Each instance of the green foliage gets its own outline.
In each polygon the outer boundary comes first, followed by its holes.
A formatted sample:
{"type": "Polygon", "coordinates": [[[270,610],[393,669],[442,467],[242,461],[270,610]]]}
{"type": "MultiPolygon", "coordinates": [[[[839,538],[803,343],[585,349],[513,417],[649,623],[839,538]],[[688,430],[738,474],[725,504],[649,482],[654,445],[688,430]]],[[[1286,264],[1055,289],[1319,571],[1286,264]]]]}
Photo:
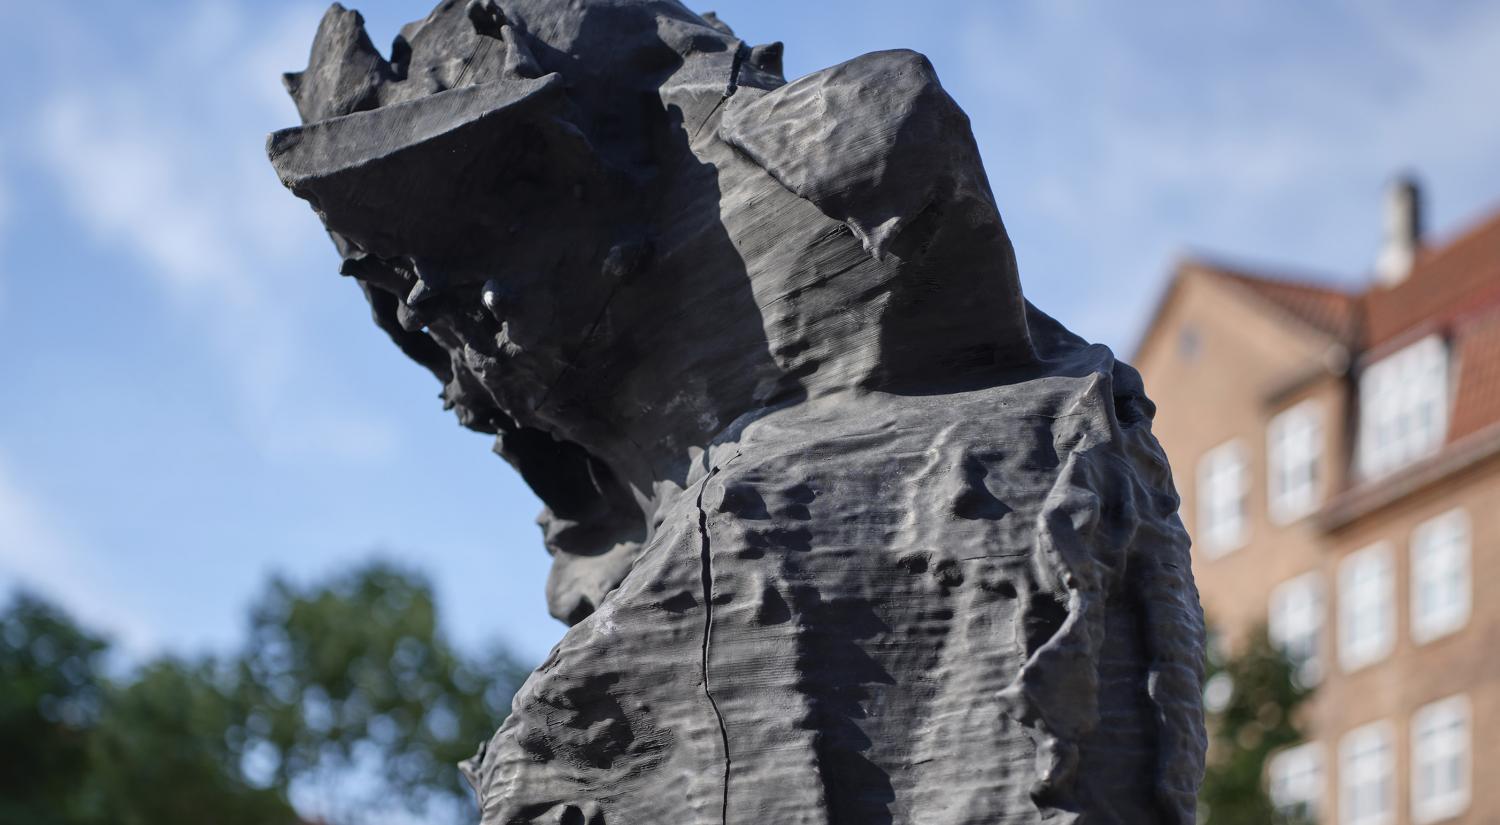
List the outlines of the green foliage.
{"type": "Polygon", "coordinates": [[[163,658],[144,667],[133,680],[115,686],[107,693],[91,743],[90,771],[79,796],[88,803],[88,822],[140,825],[213,822],[222,825],[291,825],[300,821],[280,792],[250,784],[239,770],[240,752],[230,736],[242,713],[217,665],[209,660],[195,663],[163,658]]]}
{"type": "Polygon", "coordinates": [[[89,767],[92,729],[98,717],[103,687],[97,672],[106,644],[80,630],[62,613],[36,598],[22,595],[15,599],[0,619],[0,723],[0,746],[6,755],[0,761],[0,824],[51,825],[81,821],[74,791],[89,767]]]}
{"type": "Polygon", "coordinates": [[[16,596],[0,615],[0,750],[0,825],[295,825],[302,821],[287,800],[299,788],[338,785],[332,809],[318,814],[333,821],[357,821],[373,810],[450,811],[467,820],[474,803],[455,766],[498,726],[525,671],[502,652],[471,658],[452,646],[440,631],[432,589],[420,575],[376,562],[309,587],[273,580],[252,609],[250,636],[243,653],[219,659],[158,658],[123,678],[107,678],[102,668],[108,644],[78,628],[64,613],[29,595],[16,596]],[[358,793],[335,780],[358,772],[358,793]]]}
{"type": "Polygon", "coordinates": [[[1270,643],[1264,628],[1258,628],[1235,655],[1224,657],[1211,653],[1208,663],[1209,748],[1208,766],[1200,794],[1200,825],[1303,825],[1307,820],[1298,814],[1275,812],[1265,786],[1267,762],[1275,753],[1304,739],[1297,725],[1297,710],[1310,694],[1310,690],[1299,685],[1295,676],[1296,666],[1270,643]]]}
{"type": "Polygon", "coordinates": [[[377,563],[307,589],[276,579],[252,611],[251,646],[241,661],[241,701],[252,710],[245,723],[248,741],[274,763],[272,784],[283,789],[300,778],[340,772],[371,763],[378,767],[374,790],[363,799],[345,801],[351,812],[398,803],[417,811],[435,799],[466,800],[472,795],[454,766],[471,755],[506,715],[511,694],[527,672],[501,651],[474,662],[465,659],[440,632],[431,586],[418,575],[377,563]]]}

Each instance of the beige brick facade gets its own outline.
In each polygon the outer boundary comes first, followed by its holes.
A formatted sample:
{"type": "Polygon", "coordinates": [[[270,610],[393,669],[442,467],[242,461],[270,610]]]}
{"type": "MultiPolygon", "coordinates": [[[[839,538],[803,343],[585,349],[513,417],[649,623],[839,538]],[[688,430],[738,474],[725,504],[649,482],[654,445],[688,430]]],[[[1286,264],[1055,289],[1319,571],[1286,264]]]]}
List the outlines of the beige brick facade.
{"type": "MultiPolygon", "coordinates": [[[[1371,347],[1340,311],[1356,318],[1368,295],[1291,284],[1192,261],[1180,266],[1134,359],[1159,410],[1154,429],[1170,457],[1182,499],[1182,518],[1195,539],[1194,569],[1208,618],[1231,647],[1267,618],[1275,587],[1314,570],[1321,576],[1320,681],[1306,714],[1306,727],[1321,748],[1323,769],[1319,822],[1351,822],[1340,808],[1340,744],[1349,730],[1383,721],[1393,738],[1392,807],[1382,825],[1437,822],[1500,823],[1500,782],[1487,781],[1500,755],[1500,586],[1500,428],[1485,425],[1444,441],[1439,449],[1380,479],[1363,480],[1357,471],[1360,381],[1364,368],[1393,347],[1371,347]],[[1418,525],[1458,508],[1467,516],[1470,610],[1458,629],[1421,643],[1413,627],[1412,536],[1418,525]],[[1442,810],[1414,810],[1413,716],[1424,705],[1458,695],[1467,697],[1470,778],[1467,801],[1442,810]],[[1272,518],[1268,490],[1268,425],[1275,414],[1310,399],[1322,418],[1316,507],[1289,522],[1272,518]],[[1350,554],[1377,545],[1388,548],[1393,596],[1383,601],[1393,633],[1389,649],[1362,666],[1346,668],[1340,658],[1340,610],[1355,603],[1341,603],[1341,568],[1350,554]],[[1244,543],[1228,552],[1209,552],[1200,535],[1199,467],[1202,455],[1235,439],[1242,445],[1247,470],[1244,543]]],[[[1449,345],[1448,421],[1455,420],[1454,399],[1472,397],[1477,388],[1456,386],[1489,354],[1463,346],[1462,320],[1417,326],[1416,333],[1442,335],[1449,345]]],[[[1494,297],[1466,295],[1466,312],[1449,315],[1470,320],[1489,311],[1494,297]]],[[[1479,262],[1500,268],[1500,244],[1479,262]]],[[[1424,275],[1420,266],[1403,289],[1413,289],[1424,275]]]]}

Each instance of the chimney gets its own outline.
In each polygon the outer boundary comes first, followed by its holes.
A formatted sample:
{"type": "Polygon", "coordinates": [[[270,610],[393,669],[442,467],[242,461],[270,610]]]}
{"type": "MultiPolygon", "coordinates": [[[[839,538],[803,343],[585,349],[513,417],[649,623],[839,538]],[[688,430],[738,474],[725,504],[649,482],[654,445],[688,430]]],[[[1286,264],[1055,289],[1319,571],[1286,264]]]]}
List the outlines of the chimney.
{"type": "Polygon", "coordinates": [[[1385,207],[1383,244],[1376,262],[1376,278],[1381,285],[1390,288],[1406,280],[1412,269],[1421,240],[1421,216],[1420,189],[1413,176],[1403,175],[1392,182],[1387,190],[1385,207]]]}

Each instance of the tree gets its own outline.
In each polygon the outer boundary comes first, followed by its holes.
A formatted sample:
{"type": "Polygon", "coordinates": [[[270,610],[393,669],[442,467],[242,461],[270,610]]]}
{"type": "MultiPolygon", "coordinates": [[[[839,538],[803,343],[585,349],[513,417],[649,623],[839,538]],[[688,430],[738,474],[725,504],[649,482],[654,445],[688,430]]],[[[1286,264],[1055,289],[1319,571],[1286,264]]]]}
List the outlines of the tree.
{"type": "Polygon", "coordinates": [[[130,681],[115,685],[106,694],[91,742],[90,772],[80,797],[88,803],[88,821],[116,825],[154,825],[214,822],[218,825],[293,825],[302,821],[280,791],[251,782],[240,769],[241,750],[233,734],[243,715],[222,665],[209,659],[192,662],[165,657],[143,667],[130,681]]]}
{"type": "Polygon", "coordinates": [[[212,821],[229,825],[291,825],[299,820],[280,795],[251,787],[239,777],[223,735],[231,715],[230,701],[203,667],[165,659],[146,668],[129,684],[113,684],[100,673],[108,644],[78,627],[63,612],[32,596],[16,596],[0,620],[0,738],[7,758],[0,760],[0,823],[22,825],[156,825],[212,821]]]}
{"type": "Polygon", "coordinates": [[[440,630],[432,587],[419,575],[388,564],[372,563],[304,588],[274,579],[253,607],[249,643],[235,655],[194,659],[161,657],[113,680],[102,672],[107,642],[82,630],[65,613],[30,595],[17,595],[0,615],[0,750],[0,825],[294,825],[304,822],[288,800],[322,789],[335,798],[316,813],[323,822],[355,821],[375,808],[397,806],[432,816],[448,812],[454,822],[473,819],[472,793],[464,786],[456,765],[498,726],[525,671],[500,650],[473,657],[453,647],[440,630]],[[340,782],[355,772],[366,782],[340,782]]]}
{"type": "Polygon", "coordinates": [[[274,580],[252,610],[250,646],[241,661],[240,700],[250,711],[245,724],[247,748],[264,756],[271,767],[272,785],[287,791],[298,781],[316,783],[355,769],[373,770],[376,779],[363,794],[341,793],[341,811],[327,812],[339,819],[354,818],[365,810],[397,803],[417,812],[433,805],[472,807],[472,794],[458,773],[456,763],[472,755],[508,712],[510,697],[528,672],[500,649],[472,661],[455,649],[440,630],[432,588],[422,576],[385,563],[375,563],[311,586],[301,588],[283,579],[274,580]]]}
{"type": "Polygon", "coordinates": [[[103,687],[97,670],[107,646],[103,641],[80,630],[67,616],[43,601],[23,594],[12,601],[0,619],[0,732],[0,744],[6,755],[0,762],[0,824],[51,825],[79,821],[78,801],[74,795],[91,762],[89,733],[97,720],[103,687]]]}
{"type": "Polygon", "coordinates": [[[1302,742],[1304,737],[1297,724],[1297,710],[1312,692],[1296,680],[1296,665],[1271,643],[1263,626],[1253,631],[1241,650],[1230,656],[1218,655],[1210,645],[1205,696],[1210,734],[1208,766],[1200,794],[1200,820],[1203,825],[1299,825],[1308,821],[1305,813],[1276,811],[1264,786],[1268,760],[1283,748],[1302,742]]]}

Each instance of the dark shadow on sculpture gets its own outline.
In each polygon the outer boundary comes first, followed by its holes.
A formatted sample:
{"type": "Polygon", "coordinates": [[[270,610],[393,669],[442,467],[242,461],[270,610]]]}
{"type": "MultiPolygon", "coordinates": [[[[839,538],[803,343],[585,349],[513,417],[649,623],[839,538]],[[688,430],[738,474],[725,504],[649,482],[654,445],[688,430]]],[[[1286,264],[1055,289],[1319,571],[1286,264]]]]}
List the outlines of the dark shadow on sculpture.
{"type": "Polygon", "coordinates": [[[817,711],[814,725],[819,732],[818,755],[831,821],[884,825],[893,821],[889,806],[895,795],[889,774],[867,756],[874,744],[858,723],[868,716],[867,705],[880,685],[894,684],[896,679],[862,648],[860,643],[891,631],[866,601],[855,599],[826,599],[813,587],[802,587],[792,592],[796,613],[816,630],[805,635],[799,657],[809,685],[816,686],[808,692],[817,711]]]}

